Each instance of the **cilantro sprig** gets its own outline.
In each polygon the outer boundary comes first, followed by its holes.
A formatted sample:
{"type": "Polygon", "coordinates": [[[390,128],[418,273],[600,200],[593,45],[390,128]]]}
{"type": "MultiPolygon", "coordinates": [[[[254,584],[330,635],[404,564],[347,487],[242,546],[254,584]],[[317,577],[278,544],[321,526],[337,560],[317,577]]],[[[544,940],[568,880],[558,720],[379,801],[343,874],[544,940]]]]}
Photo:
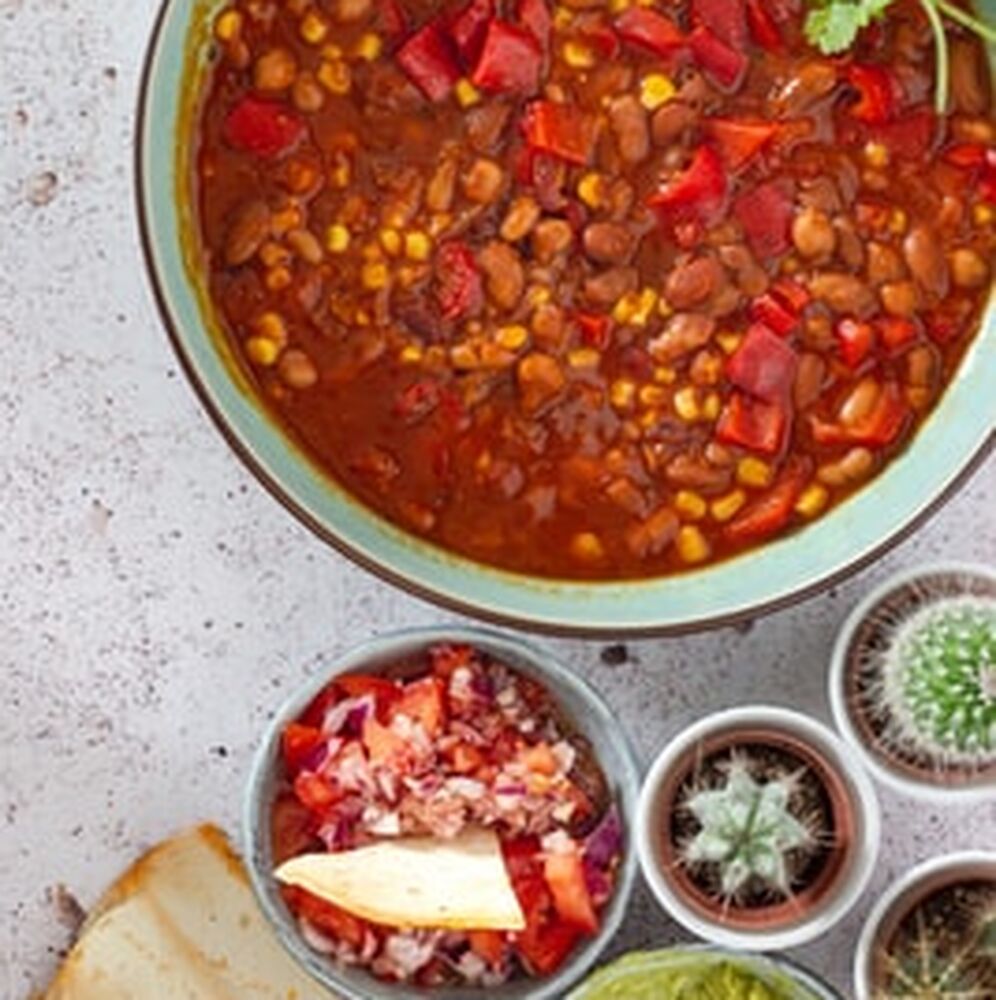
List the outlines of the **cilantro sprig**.
{"type": "MultiPolygon", "coordinates": [[[[805,23],[805,33],[808,41],[826,55],[839,54],[852,46],[861,30],[884,16],[895,0],[809,0],[811,9],[805,23]]],[[[949,82],[949,62],[947,40],[942,15],[972,31],[991,44],[996,43],[996,29],[948,0],[919,0],[933,29],[935,40],[937,81],[935,95],[935,108],[938,114],[945,114],[948,104],[949,82]]]]}

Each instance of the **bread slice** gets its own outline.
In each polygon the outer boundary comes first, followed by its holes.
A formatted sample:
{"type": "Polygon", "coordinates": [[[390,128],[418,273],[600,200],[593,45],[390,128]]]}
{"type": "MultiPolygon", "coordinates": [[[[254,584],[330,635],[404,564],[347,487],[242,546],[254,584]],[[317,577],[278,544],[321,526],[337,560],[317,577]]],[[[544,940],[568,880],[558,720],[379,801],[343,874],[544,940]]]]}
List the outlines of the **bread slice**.
{"type": "Polygon", "coordinates": [[[242,864],[218,828],[203,826],[162,843],[144,856],[109,889],[87,920],[78,939],[43,1000],[336,1000],[336,996],[313,981],[283,950],[258,908],[242,864]]]}

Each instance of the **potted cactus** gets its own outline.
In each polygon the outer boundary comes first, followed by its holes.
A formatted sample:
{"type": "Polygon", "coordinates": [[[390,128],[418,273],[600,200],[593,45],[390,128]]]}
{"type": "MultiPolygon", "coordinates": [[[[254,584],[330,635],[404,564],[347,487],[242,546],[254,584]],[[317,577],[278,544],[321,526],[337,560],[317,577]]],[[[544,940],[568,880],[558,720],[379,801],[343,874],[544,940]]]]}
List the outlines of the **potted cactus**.
{"type": "Polygon", "coordinates": [[[943,800],[981,800],[992,796],[996,776],[996,572],[986,567],[940,566],[904,573],[889,580],[857,606],[844,624],[835,647],[830,672],[830,696],[836,722],[844,737],[858,749],[878,778],[904,794],[943,800]]]}
{"type": "Polygon", "coordinates": [[[705,718],[676,737],[661,753],[645,781],[638,822],[638,843],[644,874],[662,906],[684,927],[717,945],[750,950],[772,950],[797,946],[826,931],[849,910],[870,877],[879,843],[879,811],[873,788],[854,754],[824,726],[805,716],[779,708],[760,706],[731,710],[705,718]]]}
{"type": "Polygon", "coordinates": [[[858,1000],[992,1000],[996,995],[996,853],[968,852],[935,859],[914,869],[887,891],[869,915],[855,953],[855,990],[858,1000]]]}

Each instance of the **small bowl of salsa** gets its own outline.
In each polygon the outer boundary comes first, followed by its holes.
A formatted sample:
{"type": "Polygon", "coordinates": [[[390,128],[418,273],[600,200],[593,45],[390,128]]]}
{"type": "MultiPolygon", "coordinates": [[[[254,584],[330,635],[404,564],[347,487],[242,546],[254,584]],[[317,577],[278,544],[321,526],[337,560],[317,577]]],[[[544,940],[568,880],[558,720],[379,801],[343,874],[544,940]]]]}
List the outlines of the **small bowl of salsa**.
{"type": "Polygon", "coordinates": [[[256,758],[245,810],[249,870],[261,905],[288,950],[319,982],[348,997],[401,998],[417,990],[440,991],[445,997],[558,998],[592,966],[621,923],[634,880],[636,861],[630,834],[639,774],[619,725],[594,690],[542,651],[492,632],[443,628],[415,630],[378,638],[343,656],[280,709],[256,758]]]}

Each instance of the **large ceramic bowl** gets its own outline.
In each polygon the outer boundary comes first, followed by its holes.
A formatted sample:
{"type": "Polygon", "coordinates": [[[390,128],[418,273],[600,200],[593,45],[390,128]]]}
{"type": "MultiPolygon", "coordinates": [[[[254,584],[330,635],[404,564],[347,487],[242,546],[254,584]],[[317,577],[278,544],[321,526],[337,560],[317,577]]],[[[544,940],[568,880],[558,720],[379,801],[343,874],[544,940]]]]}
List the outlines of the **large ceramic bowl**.
{"type": "MultiPolygon", "coordinates": [[[[197,95],[211,43],[209,25],[222,0],[165,0],[147,58],[141,96],[137,142],[137,186],[142,234],[156,296],[179,356],[204,403],[227,438],[261,481],[313,531],[366,567],[418,594],[479,616],[535,630],[593,635],[689,631],[736,620],[804,597],[864,565],[910,531],[951,494],[992,444],[996,422],[991,380],[996,367],[996,311],[989,308],[982,333],[967,354],[957,378],[912,446],[866,489],[812,526],[741,557],[687,574],[633,582],[594,583],[538,579],[482,566],[409,535],[360,504],[318,469],[265,412],[227,346],[209,302],[193,244],[190,135],[197,95]]],[[[996,0],[987,0],[982,6],[996,14],[996,0]]]]}
{"type": "MultiPolygon", "coordinates": [[[[614,895],[602,912],[599,932],[575,949],[563,966],[551,977],[515,981],[486,991],[487,1000],[554,1000],[561,997],[591,968],[621,926],[637,874],[638,863],[633,831],[639,794],[639,771],[622,727],[598,694],[574,673],[541,649],[490,630],[441,627],[405,630],[380,637],[334,659],[310,683],[290,697],[272,721],[255,758],[246,797],[244,817],[244,854],[260,906],[286,948],[318,981],[349,1000],[411,1000],[412,988],[377,980],[364,971],[337,967],[306,944],[282,899],[275,879],[269,819],[278,786],[282,732],[335,676],[348,673],[376,673],[442,642],[473,645],[544,686],[577,733],[589,742],[623,822],[623,858],[614,895]]],[[[485,992],[479,989],[442,989],[424,992],[440,1000],[484,1000],[485,992]]]]}

